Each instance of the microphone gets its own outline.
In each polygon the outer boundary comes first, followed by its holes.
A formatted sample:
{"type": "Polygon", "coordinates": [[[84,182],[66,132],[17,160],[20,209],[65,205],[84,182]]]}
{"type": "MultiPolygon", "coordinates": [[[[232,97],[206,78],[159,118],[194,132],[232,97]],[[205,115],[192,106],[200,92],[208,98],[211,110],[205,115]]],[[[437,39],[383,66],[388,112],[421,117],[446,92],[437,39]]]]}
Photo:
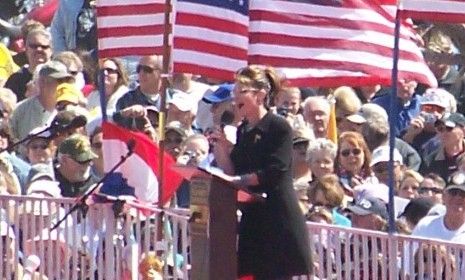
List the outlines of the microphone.
{"type": "Polygon", "coordinates": [[[127,146],[128,151],[131,153],[135,152],[134,151],[135,145],[136,147],[136,143],[135,139],[129,139],[126,144],[127,146]]]}
{"type": "Polygon", "coordinates": [[[50,130],[51,136],[52,138],[57,136],[61,134],[84,126],[87,124],[87,120],[85,116],[79,115],[72,119],[70,123],[66,125],[62,125],[55,121],[50,125],[50,130]]]}
{"type": "Polygon", "coordinates": [[[22,279],[23,280],[30,280],[34,278],[32,277],[34,273],[39,266],[41,262],[39,257],[36,255],[31,255],[27,257],[24,264],[24,273],[22,279]]]}

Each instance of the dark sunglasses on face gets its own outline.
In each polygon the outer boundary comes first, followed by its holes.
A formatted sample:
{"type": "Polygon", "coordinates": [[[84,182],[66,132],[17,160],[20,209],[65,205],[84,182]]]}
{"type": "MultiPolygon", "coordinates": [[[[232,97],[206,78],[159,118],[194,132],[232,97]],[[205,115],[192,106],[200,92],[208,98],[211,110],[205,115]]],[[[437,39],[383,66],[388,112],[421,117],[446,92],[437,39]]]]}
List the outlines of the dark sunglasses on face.
{"type": "MultiPolygon", "coordinates": [[[[109,68],[104,68],[103,71],[104,69],[105,73],[110,74],[118,74],[118,70],[117,69],[109,68]]],[[[139,71],[140,70],[136,71],[139,72],[139,71]]]]}
{"type": "Polygon", "coordinates": [[[349,149],[341,150],[341,155],[344,157],[348,157],[351,153],[355,156],[357,156],[361,154],[362,150],[358,148],[353,148],[355,149],[349,149]]]}
{"type": "Polygon", "coordinates": [[[50,49],[50,45],[33,44],[32,44],[29,44],[28,46],[29,48],[37,50],[37,49],[42,48],[40,49],[46,50],[50,49]]]}
{"type": "Polygon", "coordinates": [[[151,66],[143,65],[139,64],[138,66],[137,64],[136,72],[139,73],[142,71],[145,73],[150,74],[151,74],[155,71],[158,70],[158,69],[150,67],[151,66]]]}

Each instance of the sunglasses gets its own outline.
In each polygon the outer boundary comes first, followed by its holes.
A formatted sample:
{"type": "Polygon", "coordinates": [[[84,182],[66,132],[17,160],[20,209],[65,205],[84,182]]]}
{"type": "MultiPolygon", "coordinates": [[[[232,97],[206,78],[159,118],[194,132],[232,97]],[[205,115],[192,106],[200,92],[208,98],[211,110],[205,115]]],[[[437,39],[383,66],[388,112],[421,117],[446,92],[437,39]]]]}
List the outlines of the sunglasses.
{"type": "Polygon", "coordinates": [[[150,67],[150,66],[138,64],[136,68],[136,72],[139,73],[142,71],[145,73],[150,74],[151,74],[155,71],[159,70],[160,69],[150,67]]]}
{"type": "Polygon", "coordinates": [[[103,144],[102,142],[94,142],[96,143],[92,143],[91,146],[93,149],[97,149],[98,150],[102,148],[103,144]]]}
{"type": "Polygon", "coordinates": [[[39,149],[44,150],[48,148],[48,144],[44,143],[40,144],[33,144],[28,147],[33,150],[37,150],[39,149]]]}
{"type": "Polygon", "coordinates": [[[440,188],[434,187],[430,188],[426,187],[421,187],[418,189],[418,193],[421,194],[425,194],[429,192],[430,190],[433,193],[437,194],[442,193],[443,190],[440,188]]]}
{"type": "Polygon", "coordinates": [[[362,150],[358,148],[353,148],[355,149],[349,149],[341,150],[341,155],[344,157],[348,157],[351,153],[355,156],[357,156],[361,154],[362,150]]]}
{"type": "Polygon", "coordinates": [[[35,49],[36,50],[40,48],[44,50],[47,50],[51,48],[51,46],[49,45],[33,44],[29,44],[28,47],[32,49],[35,49]]]}
{"type": "MultiPolygon", "coordinates": [[[[103,71],[104,69],[105,73],[112,74],[119,74],[117,69],[109,68],[104,68],[103,71]]],[[[139,73],[139,70],[138,71],[139,73]]]]}

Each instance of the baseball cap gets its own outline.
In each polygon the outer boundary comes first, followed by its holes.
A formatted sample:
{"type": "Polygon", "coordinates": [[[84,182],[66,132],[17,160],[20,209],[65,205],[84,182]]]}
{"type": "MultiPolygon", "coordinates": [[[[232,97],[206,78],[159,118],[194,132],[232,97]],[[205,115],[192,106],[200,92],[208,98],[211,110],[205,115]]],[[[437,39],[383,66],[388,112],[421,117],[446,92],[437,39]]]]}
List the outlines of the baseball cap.
{"type": "Polygon", "coordinates": [[[77,88],[75,85],[68,83],[63,83],[59,85],[58,86],[56,92],[56,103],[60,102],[65,101],[75,104],[79,104],[80,97],[82,94],[77,88]]]}
{"type": "Polygon", "coordinates": [[[435,123],[437,123],[439,122],[444,124],[447,127],[453,128],[457,126],[458,125],[464,127],[465,127],[465,118],[462,114],[458,113],[449,113],[451,114],[446,114],[440,119],[435,123]]]}
{"type": "Polygon", "coordinates": [[[178,90],[174,90],[174,94],[172,95],[171,99],[169,99],[168,103],[176,106],[180,111],[187,112],[189,111],[196,115],[197,111],[197,104],[193,98],[192,97],[192,96],[184,92],[178,90]]]}
{"type": "Polygon", "coordinates": [[[425,197],[417,197],[419,198],[414,198],[410,200],[410,201],[406,206],[404,210],[401,214],[399,214],[398,218],[403,217],[404,217],[408,220],[413,221],[417,221],[419,220],[428,214],[430,210],[435,204],[435,203],[431,198],[425,197]]]}
{"type": "Polygon", "coordinates": [[[234,86],[234,85],[229,83],[225,83],[220,85],[219,85],[218,89],[217,89],[213,92],[205,95],[202,100],[206,102],[207,103],[213,103],[213,104],[227,101],[232,100],[232,93],[234,86]]]}
{"type": "Polygon", "coordinates": [[[48,126],[39,126],[41,127],[37,127],[31,130],[28,135],[29,137],[33,137],[28,141],[28,143],[32,140],[34,139],[41,138],[48,140],[50,139],[51,135],[50,130],[46,128],[48,128],[48,126]],[[36,136],[33,136],[34,135],[36,136]]]}
{"type": "Polygon", "coordinates": [[[465,172],[459,171],[454,173],[449,177],[449,178],[447,186],[446,185],[445,190],[457,189],[465,192],[465,172]]]}
{"type": "Polygon", "coordinates": [[[33,195],[42,194],[46,197],[50,197],[57,198],[61,197],[61,190],[59,187],[59,182],[45,179],[39,179],[34,181],[32,181],[27,190],[27,195],[33,195]]]}
{"type": "Polygon", "coordinates": [[[76,161],[80,163],[86,162],[99,157],[92,151],[89,139],[85,136],[80,134],[74,134],[65,139],[59,146],[59,153],[68,155],[76,161]]]}
{"type": "Polygon", "coordinates": [[[69,73],[68,72],[66,66],[62,63],[58,61],[54,61],[52,60],[42,65],[42,66],[39,72],[39,75],[44,77],[48,77],[56,79],[60,79],[74,77],[69,73]]]}
{"type": "Polygon", "coordinates": [[[362,124],[367,122],[366,118],[363,116],[361,112],[359,112],[357,113],[348,115],[347,117],[346,115],[346,119],[351,122],[357,124],[362,124]]]}
{"type": "Polygon", "coordinates": [[[53,168],[50,164],[42,163],[38,163],[33,165],[32,165],[28,175],[27,178],[27,182],[31,183],[35,181],[40,179],[43,180],[51,180],[51,181],[55,180],[55,176],[54,173],[53,168]]]}
{"type": "MultiPolygon", "coordinates": [[[[372,159],[370,163],[371,167],[381,162],[388,162],[390,157],[389,156],[389,151],[390,147],[386,145],[384,145],[375,149],[372,154],[372,159]]],[[[393,160],[393,161],[398,162],[403,165],[403,160],[402,156],[399,151],[395,148],[394,147],[393,160]]]]}
{"type": "Polygon", "coordinates": [[[298,128],[293,130],[293,144],[296,144],[308,142],[311,140],[312,136],[310,128],[306,127],[300,127],[298,128]]]}
{"type": "Polygon", "coordinates": [[[447,108],[448,104],[447,95],[450,94],[450,93],[443,89],[439,88],[430,88],[425,91],[425,92],[422,97],[421,101],[421,105],[435,105],[443,108],[447,108]]]}
{"type": "Polygon", "coordinates": [[[347,209],[354,214],[364,216],[364,215],[375,214],[387,220],[388,219],[388,215],[386,205],[384,202],[377,198],[372,197],[368,196],[366,196],[356,201],[356,203],[348,206],[347,209]]]}

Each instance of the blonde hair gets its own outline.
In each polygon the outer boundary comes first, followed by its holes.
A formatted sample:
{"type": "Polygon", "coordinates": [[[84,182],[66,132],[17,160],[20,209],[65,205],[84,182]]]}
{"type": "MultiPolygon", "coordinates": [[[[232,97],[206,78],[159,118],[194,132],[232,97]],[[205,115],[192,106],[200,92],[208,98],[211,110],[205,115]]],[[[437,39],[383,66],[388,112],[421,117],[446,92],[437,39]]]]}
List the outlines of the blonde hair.
{"type": "Polygon", "coordinates": [[[336,89],[333,93],[334,97],[336,101],[336,113],[341,114],[348,115],[356,113],[360,110],[362,104],[355,92],[351,87],[343,86],[336,89]]]}
{"type": "Polygon", "coordinates": [[[412,178],[419,183],[421,183],[424,179],[424,177],[419,173],[413,170],[409,169],[404,171],[402,180],[401,184],[408,178],[412,178]]]}

